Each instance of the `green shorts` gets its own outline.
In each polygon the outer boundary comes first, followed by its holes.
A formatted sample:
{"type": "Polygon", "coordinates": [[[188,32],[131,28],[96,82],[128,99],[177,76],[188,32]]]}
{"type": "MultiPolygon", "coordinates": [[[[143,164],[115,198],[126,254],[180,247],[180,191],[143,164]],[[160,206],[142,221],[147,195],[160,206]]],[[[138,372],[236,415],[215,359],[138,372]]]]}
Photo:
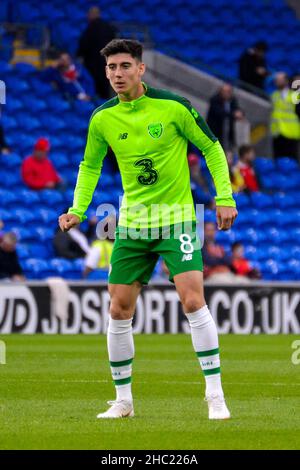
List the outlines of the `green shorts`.
{"type": "Polygon", "coordinates": [[[111,261],[109,279],[109,283],[116,284],[131,284],[135,281],[139,281],[142,284],[148,284],[156,264],[161,255],[164,260],[170,273],[169,278],[172,283],[176,274],[194,270],[203,271],[203,265],[200,240],[196,232],[196,221],[185,223],[184,227],[180,224],[176,224],[169,227],[162,227],[152,230],[152,234],[149,229],[141,230],[139,238],[133,239],[131,233],[129,237],[127,227],[117,227],[116,232],[116,237],[112,254],[111,261]]]}

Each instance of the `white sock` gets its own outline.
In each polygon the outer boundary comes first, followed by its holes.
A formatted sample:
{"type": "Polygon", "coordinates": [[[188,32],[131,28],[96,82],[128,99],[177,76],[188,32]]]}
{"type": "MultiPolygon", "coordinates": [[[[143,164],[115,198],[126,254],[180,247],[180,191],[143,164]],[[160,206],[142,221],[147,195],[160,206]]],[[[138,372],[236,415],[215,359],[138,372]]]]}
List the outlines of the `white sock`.
{"type": "Polygon", "coordinates": [[[112,375],[116,389],[116,400],[127,400],[132,401],[131,383],[132,367],[132,363],[134,355],[134,346],[132,330],[132,318],[128,320],[114,320],[110,316],[107,334],[107,342],[109,358],[112,375]]]}
{"type": "Polygon", "coordinates": [[[205,378],[206,386],[206,396],[217,395],[223,396],[223,392],[221,382],[220,359],[219,354],[219,349],[217,329],[214,321],[206,304],[205,306],[195,312],[187,314],[187,316],[191,329],[191,334],[193,346],[199,360],[205,378]]]}

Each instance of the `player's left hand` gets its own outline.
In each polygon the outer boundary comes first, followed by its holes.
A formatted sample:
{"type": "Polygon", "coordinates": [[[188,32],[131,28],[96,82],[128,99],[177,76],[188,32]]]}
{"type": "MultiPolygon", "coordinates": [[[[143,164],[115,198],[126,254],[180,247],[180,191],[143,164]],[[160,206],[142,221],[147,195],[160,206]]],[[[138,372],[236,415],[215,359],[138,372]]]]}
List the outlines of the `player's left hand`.
{"type": "Polygon", "coordinates": [[[232,207],[218,206],[216,210],[217,220],[218,229],[221,230],[229,230],[232,226],[238,214],[236,208],[232,207]]]}

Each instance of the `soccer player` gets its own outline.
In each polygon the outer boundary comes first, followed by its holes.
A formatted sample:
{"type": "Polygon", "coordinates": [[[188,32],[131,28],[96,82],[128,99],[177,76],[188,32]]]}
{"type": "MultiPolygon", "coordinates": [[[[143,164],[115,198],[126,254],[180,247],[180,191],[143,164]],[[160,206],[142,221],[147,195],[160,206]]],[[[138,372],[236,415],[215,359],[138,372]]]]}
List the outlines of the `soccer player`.
{"type": "Polygon", "coordinates": [[[228,419],[230,414],[225,402],[221,381],[218,337],[216,326],[205,301],[203,290],[203,267],[199,239],[195,231],[196,220],[191,193],[187,155],[187,144],[189,140],[199,148],[204,155],[216,188],[217,221],[219,230],[226,230],[231,227],[237,214],[231,188],[226,158],[219,142],[198,113],[186,99],[164,90],[153,89],[141,81],[146,68],[142,60],[142,45],[137,41],[125,39],[114,39],[103,48],[101,54],[106,58],[106,74],[116,95],[94,111],[90,121],[84,158],[81,162],[74,196],[73,207],[58,219],[63,232],[83,221],[101,172],[102,163],[109,145],[115,153],[121,174],[124,193],[112,256],[108,288],[110,296],[110,315],[107,335],[109,360],[116,391],[116,400],[108,403],[110,407],[106,412],[98,414],[97,418],[120,418],[134,415],[131,381],[134,346],[132,331],[132,321],[137,299],[143,285],[148,283],[159,256],[163,257],[170,273],[170,280],[174,283],[191,329],[192,343],[204,374],[206,385],[205,397],[208,404],[209,419],[228,419]],[[137,232],[144,235],[136,238],[137,232]]]}

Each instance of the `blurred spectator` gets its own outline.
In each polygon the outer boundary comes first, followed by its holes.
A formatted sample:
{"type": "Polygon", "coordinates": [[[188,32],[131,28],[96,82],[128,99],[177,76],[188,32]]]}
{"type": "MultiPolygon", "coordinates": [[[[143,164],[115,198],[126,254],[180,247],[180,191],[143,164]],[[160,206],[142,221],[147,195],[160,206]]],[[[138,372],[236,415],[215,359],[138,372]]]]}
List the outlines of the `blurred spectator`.
{"type": "Polygon", "coordinates": [[[61,188],[63,184],[62,180],[56,171],[52,163],[48,158],[48,153],[50,149],[50,144],[48,139],[42,137],[37,140],[34,146],[33,154],[25,159],[22,164],[22,175],[24,183],[30,188],[38,190],[43,189],[48,189],[61,188]]]}
{"type": "Polygon", "coordinates": [[[273,107],[272,114],[271,130],[273,138],[273,147],[274,157],[288,156],[296,158],[298,157],[298,144],[300,140],[300,104],[295,104],[293,101],[294,90],[291,90],[289,86],[289,79],[287,74],[283,72],[280,72],[276,74],[275,82],[277,90],[272,95],[272,103],[273,107]]]}
{"type": "Polygon", "coordinates": [[[240,108],[236,99],[233,94],[233,87],[229,84],[225,83],[219,90],[218,93],[211,97],[209,109],[207,117],[207,122],[212,131],[220,141],[224,149],[227,150],[235,146],[236,140],[234,124],[236,120],[240,120],[244,119],[244,115],[240,108]]]}
{"type": "Polygon", "coordinates": [[[253,279],[259,279],[261,276],[259,271],[251,266],[250,262],[245,258],[244,253],[244,248],[242,244],[237,242],[232,245],[232,261],[231,266],[234,273],[239,276],[244,276],[253,279]]]}
{"type": "Polygon", "coordinates": [[[188,155],[188,162],[190,173],[190,180],[191,188],[193,199],[196,204],[209,204],[213,198],[210,194],[208,189],[207,184],[201,173],[200,166],[200,160],[197,154],[191,151],[188,155]]]}
{"type": "MultiPolygon", "coordinates": [[[[4,130],[2,125],[0,121],[0,151],[1,153],[6,154],[10,153],[10,149],[5,139],[4,130]]],[[[0,107],[0,119],[1,117],[1,105],[0,107]]]]}
{"type": "Polygon", "coordinates": [[[255,151],[252,145],[242,145],[239,149],[239,161],[237,167],[244,180],[244,189],[248,191],[259,191],[259,185],[255,171],[253,167],[253,162],[255,158],[255,151]]]}
{"type": "Polygon", "coordinates": [[[90,247],[85,259],[85,266],[83,274],[83,277],[87,277],[91,272],[97,269],[108,269],[110,265],[110,261],[114,242],[113,236],[110,236],[111,224],[115,226],[115,222],[113,216],[107,216],[107,222],[103,227],[100,235],[100,239],[95,240],[90,247]]]}
{"type": "Polygon", "coordinates": [[[110,24],[101,19],[101,10],[95,6],[89,9],[87,17],[88,17],[88,24],[80,38],[77,52],[77,56],[82,59],[85,66],[94,80],[96,94],[105,99],[109,98],[110,94],[110,87],[105,72],[105,59],[100,54],[100,50],[109,42],[116,37],[116,29],[110,24]]]}
{"type": "Polygon", "coordinates": [[[232,279],[233,275],[230,268],[231,262],[231,258],[225,252],[224,248],[220,245],[216,243],[216,224],[212,222],[206,222],[204,226],[204,244],[202,250],[203,259],[204,265],[204,277],[208,279],[220,280],[220,282],[226,281],[230,281],[232,279]]]}
{"type": "Polygon", "coordinates": [[[239,168],[235,162],[234,159],[234,155],[232,151],[227,151],[226,153],[227,163],[228,161],[229,172],[232,189],[234,193],[242,192],[245,188],[245,182],[243,176],[242,176],[239,168]]]}
{"type": "MultiPolygon", "coordinates": [[[[232,260],[231,256],[227,255],[223,247],[216,243],[216,224],[211,222],[206,222],[204,228],[204,243],[202,251],[204,266],[204,278],[206,279],[206,283],[240,283],[245,284],[249,282],[249,278],[246,276],[239,273],[235,274],[232,267],[232,260]]],[[[242,271],[241,266],[239,271],[242,271]]]]}
{"type": "Polygon", "coordinates": [[[25,280],[22,269],[19,263],[17,254],[16,249],[17,240],[16,235],[12,232],[6,232],[2,237],[0,241],[0,279],[6,279],[14,281],[21,281],[25,280]]]}
{"type": "Polygon", "coordinates": [[[0,241],[2,240],[4,233],[2,229],[3,229],[4,225],[3,221],[0,219],[0,241]]]}
{"type": "Polygon", "coordinates": [[[90,272],[97,269],[108,269],[110,264],[110,260],[112,252],[113,246],[113,242],[109,240],[95,240],[92,244],[86,256],[85,261],[85,268],[83,273],[83,277],[87,277],[90,272]]]}
{"type": "Polygon", "coordinates": [[[8,154],[10,153],[10,149],[5,139],[4,132],[2,125],[0,123],[0,152],[4,154],[8,154]]]}
{"type": "MultiPolygon", "coordinates": [[[[262,90],[264,89],[264,81],[268,74],[265,55],[267,50],[267,45],[264,41],[259,41],[250,48],[245,51],[240,58],[239,63],[239,79],[246,83],[262,90]]],[[[250,87],[245,86],[245,89],[252,91],[250,87]]]]}
{"type": "Polygon", "coordinates": [[[80,78],[80,72],[78,68],[72,60],[71,56],[67,53],[61,53],[58,59],[52,66],[45,70],[44,75],[46,79],[53,83],[53,84],[66,98],[71,99],[76,99],[89,102],[90,98],[85,91],[79,80],[80,78]]]}
{"type": "Polygon", "coordinates": [[[54,236],[53,243],[56,252],[56,256],[71,259],[83,258],[88,252],[90,247],[86,235],[83,233],[77,227],[71,229],[67,232],[62,232],[59,227],[54,236]]]}

